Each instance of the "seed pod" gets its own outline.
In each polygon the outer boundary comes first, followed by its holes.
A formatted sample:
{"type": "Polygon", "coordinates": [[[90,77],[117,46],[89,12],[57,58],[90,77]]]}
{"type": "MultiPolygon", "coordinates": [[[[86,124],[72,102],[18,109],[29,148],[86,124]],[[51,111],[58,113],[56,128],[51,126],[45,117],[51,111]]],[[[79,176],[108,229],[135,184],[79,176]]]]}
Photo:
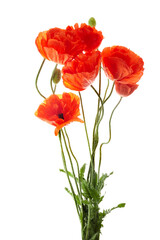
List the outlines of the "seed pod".
{"type": "Polygon", "coordinates": [[[92,26],[90,27],[95,27],[96,26],[96,22],[95,18],[91,17],[88,22],[88,25],[92,26]]]}
{"type": "Polygon", "coordinates": [[[58,84],[61,78],[61,70],[59,69],[55,69],[55,70],[52,76],[52,80],[54,84],[58,84]]]}

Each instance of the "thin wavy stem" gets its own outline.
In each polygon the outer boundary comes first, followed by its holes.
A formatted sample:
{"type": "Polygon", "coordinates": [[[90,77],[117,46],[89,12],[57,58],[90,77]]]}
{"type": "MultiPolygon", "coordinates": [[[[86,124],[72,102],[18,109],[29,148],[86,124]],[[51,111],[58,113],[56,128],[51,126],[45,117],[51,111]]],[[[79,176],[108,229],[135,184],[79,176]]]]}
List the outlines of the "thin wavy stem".
{"type": "Polygon", "coordinates": [[[38,87],[38,79],[43,66],[45,61],[45,57],[42,62],[36,77],[35,84],[36,89],[40,96],[44,98],[45,100],[46,98],[40,91],[38,87]]]}
{"type": "Polygon", "coordinates": [[[92,161],[90,165],[87,179],[89,179],[89,175],[91,170],[91,165],[93,168],[92,170],[94,170],[95,163],[94,159],[95,157],[95,153],[98,143],[99,139],[98,134],[98,129],[101,121],[103,117],[104,113],[103,101],[100,96],[96,89],[91,85],[91,87],[97,95],[98,97],[99,102],[101,102],[101,107],[98,108],[93,129],[92,144],[92,161]]]}
{"type": "Polygon", "coordinates": [[[103,100],[103,103],[106,97],[109,86],[109,78],[108,80],[107,87],[106,88],[103,100]]]}
{"type": "Polygon", "coordinates": [[[64,153],[63,148],[61,137],[61,130],[60,130],[58,135],[59,137],[60,144],[62,157],[64,167],[67,177],[71,190],[75,204],[76,208],[79,218],[80,218],[80,215],[78,205],[76,199],[76,197],[74,196],[76,196],[71,182],[69,176],[66,163],[65,157],[64,153]]]}
{"type": "Polygon", "coordinates": [[[107,100],[108,102],[108,100],[111,96],[114,88],[115,82],[113,82],[113,83],[110,93],[107,98],[103,101],[103,105],[107,100]]]}
{"type": "Polygon", "coordinates": [[[83,104],[81,93],[79,91],[79,94],[81,105],[82,112],[84,124],[86,136],[89,150],[90,157],[92,160],[91,149],[89,139],[87,128],[87,126],[85,116],[83,104]]]}
{"type": "Polygon", "coordinates": [[[80,170],[77,158],[75,156],[72,150],[70,140],[65,127],[64,126],[64,131],[67,138],[69,149],[71,153],[72,157],[73,157],[77,165],[78,177],[79,188],[80,192],[79,193],[81,204],[81,212],[82,216],[81,214],[81,218],[82,230],[83,228],[83,215],[84,217],[83,205],[82,200],[83,202],[82,191],[80,177],[80,170]]]}
{"type": "MultiPolygon", "coordinates": [[[[100,65],[99,72],[99,96],[101,96],[101,67],[100,65]]],[[[100,103],[100,98],[98,98],[98,107],[97,111],[98,111],[100,103]]]]}
{"type": "Polygon", "coordinates": [[[74,179],[78,194],[80,197],[80,192],[77,182],[74,169],[72,161],[69,150],[67,144],[64,133],[63,134],[63,130],[61,130],[62,134],[65,147],[68,155],[71,167],[72,171],[72,172],[74,179]]]}
{"type": "Polygon", "coordinates": [[[118,106],[122,100],[122,96],[112,111],[110,116],[109,123],[109,137],[108,141],[101,144],[100,146],[99,159],[98,174],[98,178],[99,180],[100,171],[102,156],[102,147],[104,144],[108,144],[111,140],[111,122],[113,115],[113,114],[118,106]]]}
{"type": "Polygon", "coordinates": [[[67,132],[65,127],[64,126],[64,131],[67,138],[69,149],[71,153],[71,154],[75,161],[77,166],[78,175],[79,183],[80,193],[82,199],[81,185],[80,182],[80,177],[79,179],[80,174],[80,170],[78,161],[73,152],[71,146],[70,140],[67,132]]]}
{"type": "Polygon", "coordinates": [[[101,110],[102,112],[101,120],[104,114],[104,110],[103,105],[104,104],[103,101],[100,96],[96,89],[92,86],[94,85],[91,85],[91,87],[97,95],[99,100],[101,103],[101,107],[99,108],[98,109],[96,117],[96,121],[97,119],[98,114],[99,116],[99,112],[101,115],[101,110]]]}

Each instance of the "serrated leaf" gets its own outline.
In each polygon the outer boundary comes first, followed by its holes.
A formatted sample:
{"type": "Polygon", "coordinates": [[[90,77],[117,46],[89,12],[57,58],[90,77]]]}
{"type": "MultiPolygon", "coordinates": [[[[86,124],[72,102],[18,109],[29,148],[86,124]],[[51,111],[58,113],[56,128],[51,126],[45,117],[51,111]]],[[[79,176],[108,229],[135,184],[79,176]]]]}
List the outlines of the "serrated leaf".
{"type": "Polygon", "coordinates": [[[89,183],[85,180],[83,180],[81,184],[83,192],[83,196],[86,198],[91,198],[89,189],[89,185],[88,187],[89,183]]]}
{"type": "Polygon", "coordinates": [[[111,211],[118,208],[124,208],[126,204],[127,203],[122,203],[118,205],[117,206],[112,208],[111,211]]]}
{"type": "Polygon", "coordinates": [[[112,211],[109,209],[106,210],[103,210],[103,212],[100,212],[99,215],[101,218],[102,219],[108,214],[112,211]]]}
{"type": "MultiPolygon", "coordinates": [[[[69,171],[67,171],[68,175],[73,178],[74,178],[73,174],[69,171]]],[[[59,169],[60,172],[66,173],[67,172],[63,169],[59,169]]],[[[78,178],[76,178],[77,183],[78,182],[78,178]]]]}
{"type": "MultiPolygon", "coordinates": [[[[76,200],[78,205],[82,204],[80,203],[80,199],[78,195],[75,195],[76,200]]],[[[73,195],[70,190],[66,187],[65,186],[65,190],[73,197],[73,195]]]]}
{"type": "Polygon", "coordinates": [[[97,186],[98,190],[102,190],[103,189],[105,180],[111,175],[114,173],[112,171],[108,176],[107,172],[106,174],[102,174],[102,175],[99,180],[97,186]]]}
{"type": "Polygon", "coordinates": [[[83,180],[86,167],[86,163],[85,165],[84,163],[80,170],[80,177],[79,175],[81,181],[82,180],[83,180]]]}
{"type": "Polygon", "coordinates": [[[65,190],[72,196],[72,194],[70,190],[66,187],[65,186],[65,190]]]}
{"type": "Polygon", "coordinates": [[[99,233],[95,233],[90,239],[91,240],[95,240],[98,235],[99,235],[99,233]]]}
{"type": "Polygon", "coordinates": [[[90,202],[86,200],[82,200],[82,203],[85,205],[89,205],[90,203],[90,202]]]}
{"type": "Polygon", "coordinates": [[[103,200],[104,196],[104,195],[100,197],[99,202],[99,203],[103,200]]]}
{"type": "Polygon", "coordinates": [[[93,175],[92,184],[94,188],[96,187],[97,183],[97,174],[94,170],[93,175]]]}
{"type": "Polygon", "coordinates": [[[84,197],[89,199],[93,202],[97,202],[95,203],[99,202],[100,198],[99,190],[98,192],[96,188],[94,188],[94,187],[91,183],[87,182],[84,178],[82,182],[82,187],[83,193],[82,193],[84,197]]]}

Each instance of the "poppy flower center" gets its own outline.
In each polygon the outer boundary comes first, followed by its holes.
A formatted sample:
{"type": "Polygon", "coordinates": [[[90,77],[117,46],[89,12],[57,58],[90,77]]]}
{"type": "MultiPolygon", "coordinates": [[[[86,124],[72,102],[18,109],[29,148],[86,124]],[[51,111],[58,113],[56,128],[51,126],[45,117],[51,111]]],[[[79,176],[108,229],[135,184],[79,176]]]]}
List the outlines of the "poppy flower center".
{"type": "Polygon", "coordinates": [[[64,118],[63,113],[62,113],[58,114],[58,116],[59,118],[64,120],[64,118]]]}

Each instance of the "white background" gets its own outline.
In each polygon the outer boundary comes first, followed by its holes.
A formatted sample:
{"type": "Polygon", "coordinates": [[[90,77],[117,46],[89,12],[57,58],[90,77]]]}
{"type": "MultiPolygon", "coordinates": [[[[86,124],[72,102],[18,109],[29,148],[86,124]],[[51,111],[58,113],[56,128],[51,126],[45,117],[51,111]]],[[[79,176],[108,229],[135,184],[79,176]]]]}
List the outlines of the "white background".
{"type": "MultiPolygon", "coordinates": [[[[16,0],[2,2],[0,8],[0,91],[0,136],[1,142],[0,149],[0,240],[51,240],[56,239],[81,240],[80,227],[73,201],[63,188],[68,185],[65,174],[59,172],[59,168],[63,168],[58,138],[54,136],[54,128],[33,116],[35,111],[42,100],[35,89],[34,83],[42,58],[35,46],[35,39],[39,32],[54,27],[64,28],[68,25],[85,22],[93,15],[97,21],[97,29],[102,31],[105,38],[100,48],[115,45],[120,45],[128,47],[143,58],[145,63],[144,75],[139,83],[139,88],[130,96],[124,99],[114,114],[112,124],[112,138],[111,143],[103,148],[102,172],[115,172],[108,180],[106,188],[106,195],[103,202],[103,208],[109,208],[126,201],[126,208],[116,210],[105,218],[101,239],[116,240],[114,239],[133,240],[151,239],[160,240],[159,224],[160,218],[160,198],[159,194],[160,172],[159,162],[160,158],[159,147],[160,125],[159,107],[160,97],[160,81],[159,77],[160,63],[159,9],[158,0],[146,1],[141,0],[79,1],[48,1],[20,1],[16,0]]],[[[66,128],[72,141],[74,151],[78,158],[81,165],[89,160],[83,125],[79,123],[74,123],[66,128]]],[[[89,122],[88,129],[90,136],[96,107],[95,96],[91,89],[87,89],[82,95],[84,100],[87,122],[89,122]]],[[[54,63],[46,61],[39,80],[39,86],[46,96],[50,95],[49,81],[54,63]]],[[[101,141],[107,140],[108,128],[108,117],[111,110],[120,98],[114,91],[112,98],[106,105],[106,118],[101,129],[101,141]]],[[[65,90],[61,82],[56,93],[61,93],[65,90]]],[[[107,79],[103,74],[103,83],[105,87],[107,79]]]]}

